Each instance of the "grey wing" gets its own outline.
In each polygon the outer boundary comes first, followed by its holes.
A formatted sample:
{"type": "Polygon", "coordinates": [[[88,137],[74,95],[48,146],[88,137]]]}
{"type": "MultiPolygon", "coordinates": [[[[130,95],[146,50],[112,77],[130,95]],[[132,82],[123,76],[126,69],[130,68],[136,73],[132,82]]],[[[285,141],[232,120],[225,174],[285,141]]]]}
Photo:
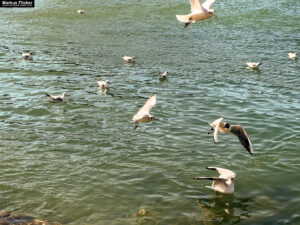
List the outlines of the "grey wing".
{"type": "Polygon", "coordinates": [[[238,137],[240,142],[246,149],[250,154],[253,154],[253,148],[250,140],[245,130],[242,126],[238,125],[232,125],[231,128],[231,133],[232,133],[238,137]]]}
{"type": "Polygon", "coordinates": [[[190,0],[191,10],[192,13],[196,11],[200,11],[199,10],[203,11],[203,8],[201,3],[200,0],[190,0]]]}
{"type": "Polygon", "coordinates": [[[202,4],[203,8],[205,8],[206,10],[210,9],[210,8],[216,0],[207,0],[202,4]]]}
{"type": "Polygon", "coordinates": [[[142,108],[133,116],[132,121],[137,121],[141,119],[146,115],[149,115],[151,109],[156,103],[156,96],[154,93],[146,102],[142,108]]]}
{"type": "Polygon", "coordinates": [[[149,113],[152,108],[156,103],[156,96],[154,93],[145,103],[143,107],[139,110],[137,114],[149,114],[149,113]]]}

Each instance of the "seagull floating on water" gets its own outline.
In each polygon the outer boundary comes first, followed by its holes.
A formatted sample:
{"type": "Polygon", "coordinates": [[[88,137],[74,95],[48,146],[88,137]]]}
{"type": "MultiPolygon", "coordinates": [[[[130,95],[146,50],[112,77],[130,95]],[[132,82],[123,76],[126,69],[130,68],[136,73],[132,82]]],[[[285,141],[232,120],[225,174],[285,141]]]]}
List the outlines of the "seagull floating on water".
{"type": "Polygon", "coordinates": [[[127,62],[129,62],[134,63],[135,61],[135,57],[129,56],[122,56],[123,59],[127,62]]]}
{"type": "Polygon", "coordinates": [[[97,80],[97,82],[99,86],[99,88],[109,88],[110,83],[111,84],[109,80],[104,81],[100,80],[97,80]]]}
{"type": "Polygon", "coordinates": [[[176,15],[177,20],[178,20],[181,22],[185,22],[185,27],[189,26],[192,23],[196,21],[199,21],[211,18],[212,16],[216,16],[214,10],[215,9],[210,9],[210,8],[216,0],[206,0],[202,5],[200,1],[201,0],[190,0],[191,9],[191,13],[186,15],[176,15]]]}
{"type": "Polygon", "coordinates": [[[246,61],[246,64],[249,68],[254,69],[258,69],[258,67],[263,63],[259,62],[250,62],[246,61]]]}
{"type": "Polygon", "coordinates": [[[54,96],[46,93],[45,92],[46,96],[48,96],[51,102],[66,102],[66,94],[67,96],[66,92],[62,92],[64,93],[60,96],[54,96]]]}
{"type": "Polygon", "coordinates": [[[253,154],[253,148],[249,138],[245,130],[242,126],[238,125],[231,125],[228,123],[226,123],[222,122],[223,118],[220,118],[211,123],[209,123],[212,128],[211,129],[213,132],[214,130],[214,142],[217,143],[218,141],[218,131],[219,131],[226,134],[229,133],[231,133],[238,137],[240,142],[246,149],[250,154],[253,154]]]}
{"type": "Polygon", "coordinates": [[[21,53],[23,59],[29,59],[27,60],[33,59],[33,54],[30,52],[25,52],[21,53]]]}
{"type": "Polygon", "coordinates": [[[205,168],[211,170],[215,170],[221,175],[218,177],[195,177],[192,179],[199,180],[211,180],[213,181],[212,186],[206,186],[206,187],[225,194],[232,194],[234,191],[234,184],[236,176],[236,175],[233,171],[226,169],[215,167],[207,167],[205,168]]]}
{"type": "Polygon", "coordinates": [[[135,122],[135,125],[134,130],[138,127],[138,123],[141,122],[149,122],[154,120],[158,120],[158,119],[151,115],[150,116],[150,111],[152,108],[156,103],[156,96],[155,94],[151,94],[153,95],[148,99],[144,105],[133,117],[131,121],[131,122],[135,122]]]}
{"type": "Polygon", "coordinates": [[[166,70],[165,72],[159,75],[159,79],[162,80],[166,80],[167,79],[167,75],[168,73],[166,70]]]}
{"type": "Polygon", "coordinates": [[[86,13],[85,12],[84,10],[80,9],[79,10],[78,8],[77,13],[82,14],[86,13]]]}
{"type": "Polygon", "coordinates": [[[297,57],[297,53],[295,52],[289,52],[288,54],[289,58],[295,60],[297,57]]]}

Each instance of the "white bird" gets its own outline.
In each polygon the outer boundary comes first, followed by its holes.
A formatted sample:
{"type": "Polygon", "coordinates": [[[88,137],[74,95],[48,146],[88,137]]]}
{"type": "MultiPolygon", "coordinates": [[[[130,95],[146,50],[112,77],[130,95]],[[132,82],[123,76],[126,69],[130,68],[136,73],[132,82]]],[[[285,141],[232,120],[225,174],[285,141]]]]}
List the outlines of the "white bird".
{"type": "Polygon", "coordinates": [[[163,80],[167,79],[167,75],[168,73],[166,70],[165,72],[159,75],[159,79],[162,80],[163,80]]]}
{"type": "Polygon", "coordinates": [[[23,59],[29,59],[27,60],[33,59],[33,54],[30,52],[25,52],[21,53],[23,59]]]}
{"type": "Polygon", "coordinates": [[[231,133],[238,137],[240,142],[246,149],[250,154],[253,154],[253,148],[250,140],[245,130],[242,126],[238,125],[231,125],[228,123],[226,123],[222,122],[223,118],[220,118],[211,123],[209,123],[212,128],[211,129],[213,132],[214,130],[214,142],[217,143],[218,141],[218,131],[219,131],[226,134],[227,133],[231,133]]]}
{"type": "Polygon", "coordinates": [[[54,96],[46,93],[45,92],[46,96],[48,96],[51,102],[66,102],[66,97],[67,95],[64,91],[63,94],[60,96],[54,96]]]}
{"type": "Polygon", "coordinates": [[[100,80],[97,80],[97,82],[99,86],[99,88],[109,88],[110,83],[111,84],[109,80],[104,81],[100,80]]]}
{"type": "Polygon", "coordinates": [[[250,62],[246,61],[246,64],[249,68],[254,69],[258,69],[258,67],[263,63],[259,62],[250,62]]]}
{"type": "Polygon", "coordinates": [[[212,186],[206,186],[206,187],[225,194],[232,194],[234,191],[234,184],[236,176],[236,175],[233,171],[226,169],[215,167],[206,167],[207,169],[211,170],[215,170],[221,175],[218,177],[195,177],[192,179],[201,180],[213,180],[212,186]]]}
{"type": "Polygon", "coordinates": [[[82,14],[86,13],[85,12],[84,10],[80,9],[79,10],[78,8],[77,13],[82,14]]]}
{"type": "Polygon", "coordinates": [[[158,119],[151,115],[150,116],[150,111],[152,108],[156,103],[156,96],[155,94],[151,94],[153,95],[148,99],[144,105],[133,117],[131,121],[131,122],[135,122],[135,124],[134,131],[138,126],[138,122],[149,122],[154,120],[158,120],[158,119]]]}
{"type": "Polygon", "coordinates": [[[210,8],[216,0],[206,0],[202,5],[200,1],[201,0],[190,0],[191,9],[191,13],[186,15],[176,15],[177,20],[178,20],[181,22],[185,22],[185,26],[183,27],[186,27],[192,23],[193,22],[208,19],[212,17],[212,16],[216,16],[214,10],[215,9],[210,9],[210,8]]]}
{"type": "Polygon", "coordinates": [[[288,54],[289,58],[295,60],[297,57],[297,53],[295,52],[289,52],[288,54]]]}
{"type": "Polygon", "coordinates": [[[129,62],[134,63],[135,61],[135,57],[127,56],[122,56],[123,59],[127,62],[129,62]]]}

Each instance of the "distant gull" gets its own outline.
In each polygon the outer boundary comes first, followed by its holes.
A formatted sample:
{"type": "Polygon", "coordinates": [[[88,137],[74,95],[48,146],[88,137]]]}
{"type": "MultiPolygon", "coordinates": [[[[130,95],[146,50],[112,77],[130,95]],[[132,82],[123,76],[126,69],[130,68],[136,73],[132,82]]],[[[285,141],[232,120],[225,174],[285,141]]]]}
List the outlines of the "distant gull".
{"type": "Polygon", "coordinates": [[[231,125],[228,123],[224,123],[222,122],[223,118],[220,118],[211,123],[209,123],[212,128],[211,129],[213,132],[214,130],[214,142],[217,143],[218,141],[218,131],[219,131],[226,134],[229,133],[231,133],[238,137],[240,142],[246,149],[250,154],[253,154],[253,148],[249,138],[245,130],[242,126],[238,125],[231,125]]]}
{"type": "Polygon", "coordinates": [[[135,61],[135,57],[127,56],[122,56],[123,59],[127,62],[129,62],[134,63],[135,61]]]}
{"type": "Polygon", "coordinates": [[[185,22],[185,27],[189,26],[192,22],[199,21],[211,18],[212,16],[216,16],[214,10],[215,9],[210,9],[210,8],[216,0],[206,0],[202,5],[200,1],[201,0],[190,0],[191,9],[191,13],[186,15],[176,15],[177,20],[178,20],[181,22],[185,22]]]}
{"type": "Polygon", "coordinates": [[[167,75],[168,73],[166,70],[165,72],[159,75],[159,79],[162,80],[166,80],[167,79],[167,75]]]}
{"type": "Polygon", "coordinates": [[[106,88],[109,88],[110,83],[111,84],[109,80],[103,81],[99,79],[98,81],[97,79],[97,81],[99,88],[104,88],[102,89],[106,88]]]}
{"type": "Polygon", "coordinates": [[[263,63],[259,62],[250,62],[246,61],[246,64],[249,68],[254,69],[258,69],[258,67],[263,63]]]}
{"type": "Polygon", "coordinates": [[[221,175],[218,177],[195,177],[192,179],[199,180],[211,180],[213,181],[212,186],[206,186],[206,187],[225,194],[232,194],[234,191],[234,184],[236,176],[236,175],[233,171],[226,169],[215,167],[205,167],[210,170],[215,170],[221,175]]]}
{"type": "Polygon", "coordinates": [[[151,115],[150,116],[150,111],[152,108],[156,103],[156,96],[155,94],[151,94],[153,95],[148,99],[144,105],[133,117],[131,121],[131,122],[135,122],[135,124],[134,131],[138,126],[138,122],[149,122],[154,120],[158,120],[158,119],[151,115]]]}
{"type": "Polygon", "coordinates": [[[297,57],[297,53],[295,52],[289,52],[288,55],[290,59],[295,60],[297,57]]]}
{"type": "Polygon", "coordinates": [[[67,95],[64,91],[63,94],[60,96],[54,96],[46,93],[45,92],[46,96],[48,96],[51,102],[66,102],[66,95],[67,95]]]}
{"type": "Polygon", "coordinates": [[[84,10],[80,9],[79,10],[78,8],[77,13],[82,14],[86,13],[85,12],[84,10]]]}
{"type": "Polygon", "coordinates": [[[23,59],[29,59],[27,60],[33,59],[33,54],[30,52],[25,52],[21,53],[23,59]]]}

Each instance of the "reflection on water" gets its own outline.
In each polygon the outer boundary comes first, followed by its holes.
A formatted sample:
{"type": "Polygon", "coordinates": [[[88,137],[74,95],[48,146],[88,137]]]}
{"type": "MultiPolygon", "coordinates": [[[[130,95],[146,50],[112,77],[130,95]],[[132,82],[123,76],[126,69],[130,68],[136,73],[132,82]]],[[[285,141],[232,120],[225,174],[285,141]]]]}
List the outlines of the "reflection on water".
{"type": "Polygon", "coordinates": [[[204,214],[202,218],[205,225],[223,224],[224,223],[235,224],[250,217],[250,215],[248,212],[248,207],[251,202],[251,198],[236,198],[233,194],[227,195],[215,193],[211,198],[204,199],[200,199],[196,200],[197,204],[201,210],[202,213],[204,214]]]}

